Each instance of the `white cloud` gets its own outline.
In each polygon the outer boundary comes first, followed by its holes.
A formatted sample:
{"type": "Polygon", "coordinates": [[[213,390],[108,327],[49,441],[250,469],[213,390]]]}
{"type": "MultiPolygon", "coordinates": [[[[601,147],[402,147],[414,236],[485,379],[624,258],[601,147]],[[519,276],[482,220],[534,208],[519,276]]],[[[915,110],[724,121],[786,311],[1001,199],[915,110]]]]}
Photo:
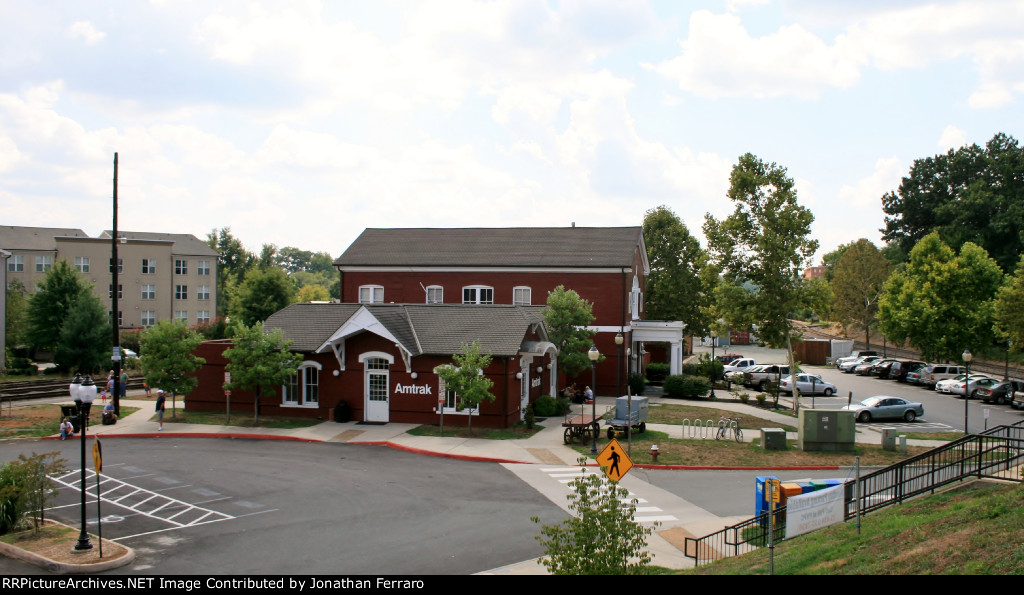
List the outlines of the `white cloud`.
{"type": "Polygon", "coordinates": [[[944,151],[961,147],[967,144],[966,132],[952,125],[948,125],[943,131],[937,144],[940,149],[944,151]]]}
{"type": "Polygon", "coordinates": [[[96,44],[103,40],[106,36],[106,32],[98,31],[90,21],[79,21],[72,24],[68,29],[72,38],[78,38],[84,40],[86,44],[91,45],[96,44]]]}

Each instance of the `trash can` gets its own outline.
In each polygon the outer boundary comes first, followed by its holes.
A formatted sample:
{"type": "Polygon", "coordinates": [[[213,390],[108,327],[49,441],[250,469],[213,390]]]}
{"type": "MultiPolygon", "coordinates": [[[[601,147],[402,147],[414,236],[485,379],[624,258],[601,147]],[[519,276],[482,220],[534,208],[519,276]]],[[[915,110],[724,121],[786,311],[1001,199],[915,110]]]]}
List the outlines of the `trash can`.
{"type": "Polygon", "coordinates": [[[78,407],[75,405],[60,405],[62,421],[65,418],[71,422],[75,433],[79,433],[81,429],[78,416],[78,407]]]}
{"type": "Polygon", "coordinates": [[[348,403],[344,401],[337,402],[334,412],[334,420],[338,423],[345,423],[350,421],[350,408],[348,403]]]}

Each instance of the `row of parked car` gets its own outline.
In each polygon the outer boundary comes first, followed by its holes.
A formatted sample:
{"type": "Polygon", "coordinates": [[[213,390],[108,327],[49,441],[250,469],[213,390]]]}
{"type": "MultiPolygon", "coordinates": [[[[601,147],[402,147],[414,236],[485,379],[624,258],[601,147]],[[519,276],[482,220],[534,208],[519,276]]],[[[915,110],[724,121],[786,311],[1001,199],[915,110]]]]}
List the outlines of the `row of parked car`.
{"type": "Polygon", "coordinates": [[[791,375],[789,366],[785,364],[757,364],[754,359],[738,356],[734,359],[724,363],[724,371],[725,379],[731,383],[764,392],[770,384],[777,382],[782,393],[792,394],[794,382],[798,391],[802,394],[820,394],[826,396],[831,396],[837,393],[836,386],[824,380],[819,376],[807,373],[798,373],[795,380],[791,375]]]}
{"type": "Polygon", "coordinates": [[[975,398],[998,404],[1010,404],[1015,408],[1024,408],[1024,381],[1016,380],[1003,380],[984,373],[971,373],[968,378],[966,367],[952,364],[932,364],[922,361],[890,358],[886,358],[872,351],[860,351],[834,361],[837,368],[846,373],[887,378],[931,388],[941,393],[970,398],[975,398]]]}

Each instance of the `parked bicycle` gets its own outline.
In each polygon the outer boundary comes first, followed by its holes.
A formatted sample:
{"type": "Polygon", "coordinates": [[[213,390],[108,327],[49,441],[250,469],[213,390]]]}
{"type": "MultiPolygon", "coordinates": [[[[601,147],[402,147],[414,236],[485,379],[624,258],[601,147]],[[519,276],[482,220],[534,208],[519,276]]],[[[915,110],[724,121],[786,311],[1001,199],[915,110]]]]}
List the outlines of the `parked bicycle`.
{"type": "Polygon", "coordinates": [[[716,436],[716,440],[723,439],[728,439],[730,433],[732,433],[734,439],[738,442],[742,442],[742,431],[739,425],[739,418],[725,417],[721,417],[718,424],[719,428],[716,436]]]}

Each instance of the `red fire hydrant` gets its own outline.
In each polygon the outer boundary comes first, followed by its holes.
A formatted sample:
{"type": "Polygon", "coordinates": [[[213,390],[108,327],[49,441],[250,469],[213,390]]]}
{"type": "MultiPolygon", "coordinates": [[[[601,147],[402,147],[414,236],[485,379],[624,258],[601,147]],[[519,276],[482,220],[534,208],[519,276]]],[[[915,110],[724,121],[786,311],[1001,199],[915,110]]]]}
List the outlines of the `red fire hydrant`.
{"type": "Polygon", "coordinates": [[[650,451],[651,456],[653,462],[657,462],[658,457],[660,453],[658,447],[658,445],[654,444],[652,444],[650,451]]]}

